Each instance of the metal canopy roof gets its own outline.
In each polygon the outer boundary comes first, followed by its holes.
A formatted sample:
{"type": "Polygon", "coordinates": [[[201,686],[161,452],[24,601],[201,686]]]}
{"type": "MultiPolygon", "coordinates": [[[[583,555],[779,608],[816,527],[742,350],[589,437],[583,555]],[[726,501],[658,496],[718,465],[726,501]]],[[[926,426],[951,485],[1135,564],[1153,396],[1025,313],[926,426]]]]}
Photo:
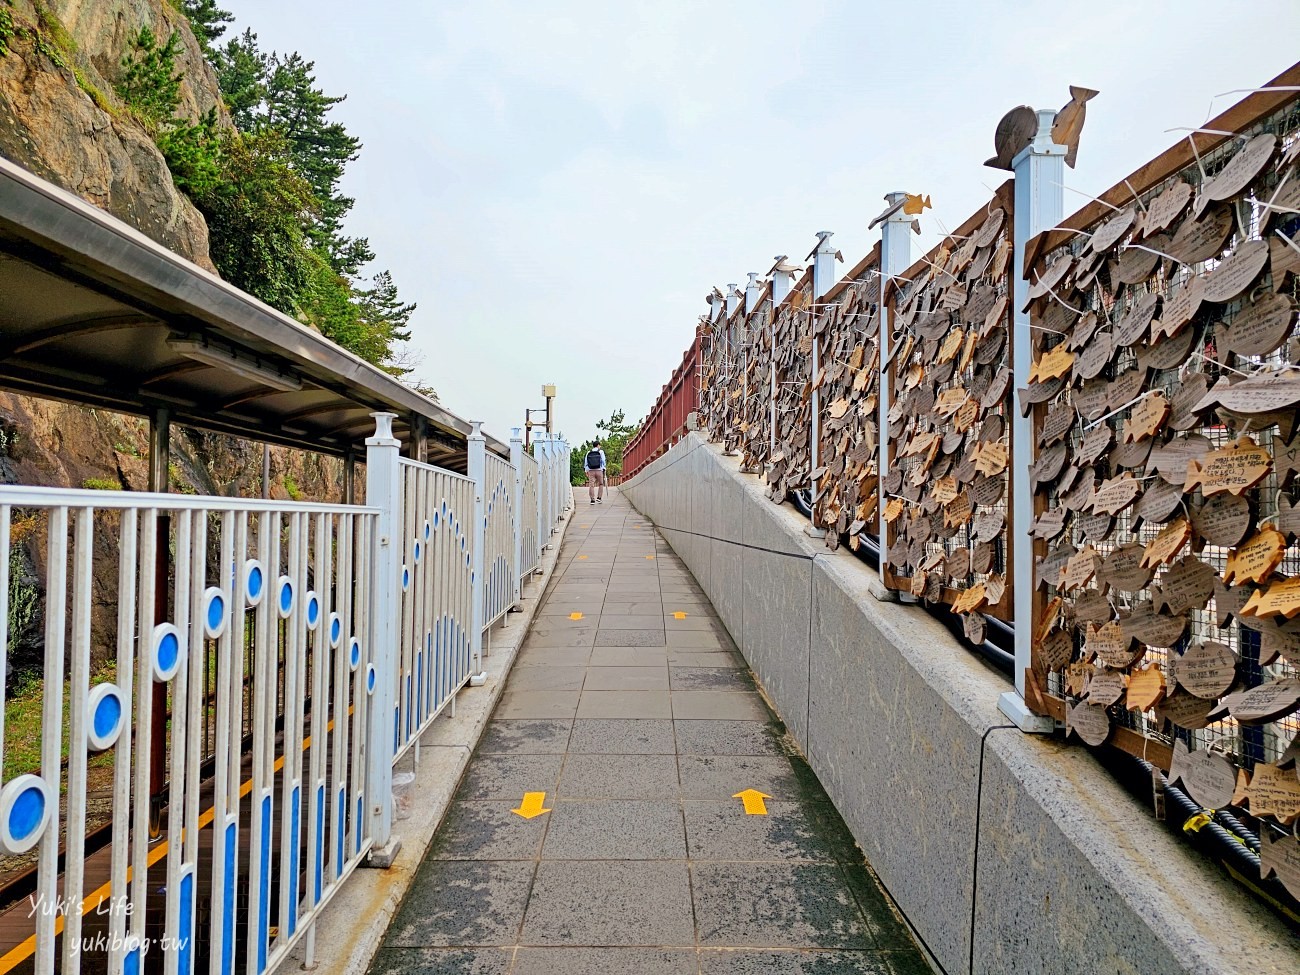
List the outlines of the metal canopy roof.
{"type": "MultiPolygon", "coordinates": [[[[354,448],[363,458],[362,441],[374,431],[373,410],[395,412],[394,428],[405,444],[426,433],[429,461],[463,470],[470,423],[308,328],[159,245],[121,221],[6,160],[0,158],[0,387],[143,416],[165,407],[177,424],[339,456],[354,448]]],[[[488,449],[508,457],[508,445],[489,435],[488,449]]]]}

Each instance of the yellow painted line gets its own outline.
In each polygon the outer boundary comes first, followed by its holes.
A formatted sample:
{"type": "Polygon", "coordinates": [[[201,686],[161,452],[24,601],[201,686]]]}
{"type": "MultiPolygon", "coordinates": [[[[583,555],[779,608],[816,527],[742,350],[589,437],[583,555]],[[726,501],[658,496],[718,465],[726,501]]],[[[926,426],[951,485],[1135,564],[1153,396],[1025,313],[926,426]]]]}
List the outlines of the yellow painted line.
{"type": "Polygon", "coordinates": [[[551,811],[550,808],[543,808],[546,792],[528,792],[523,795],[520,807],[510,811],[527,820],[551,811]]]}
{"type": "Polygon", "coordinates": [[[679,611],[673,612],[673,617],[678,620],[686,619],[688,614],[685,612],[679,611]]]}
{"type": "Polygon", "coordinates": [[[746,815],[768,815],[764,800],[771,797],[751,788],[736,794],[732,798],[741,798],[746,815]]]}
{"type": "Polygon", "coordinates": [[[580,620],[584,618],[584,614],[580,612],[574,612],[568,615],[571,620],[580,620]]]}
{"type": "MultiPolygon", "coordinates": [[[[5,975],[35,953],[36,938],[34,934],[0,957],[0,975],[5,975]]],[[[82,916],[91,914],[111,895],[112,885],[110,880],[82,900],[82,916]]],[[[146,867],[152,867],[168,853],[169,841],[164,839],[148,853],[146,867]]],[[[215,806],[211,806],[200,815],[197,826],[200,831],[212,823],[215,817],[215,806]]],[[[242,782],[239,794],[241,799],[251,794],[252,782],[250,777],[242,782]]],[[[62,934],[64,927],[64,915],[61,911],[55,918],[55,936],[62,934]]],[[[273,771],[278,772],[283,768],[284,760],[282,756],[274,762],[273,771]]],[[[311,735],[303,740],[302,750],[306,751],[311,745],[311,735]]],[[[126,879],[129,884],[134,869],[128,866],[126,879]]],[[[335,725],[332,718],[327,725],[327,732],[332,731],[335,725]]],[[[355,706],[349,705],[349,716],[355,712],[355,706]]]]}

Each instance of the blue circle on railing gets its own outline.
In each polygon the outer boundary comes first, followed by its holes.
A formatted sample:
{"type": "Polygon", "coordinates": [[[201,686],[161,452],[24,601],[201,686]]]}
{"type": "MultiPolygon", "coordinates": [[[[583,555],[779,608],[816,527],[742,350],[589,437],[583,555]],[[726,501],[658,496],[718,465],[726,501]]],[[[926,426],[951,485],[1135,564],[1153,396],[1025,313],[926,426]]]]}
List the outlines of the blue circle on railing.
{"type": "Polygon", "coordinates": [[[215,639],[221,636],[225,629],[227,619],[225,597],[223,591],[218,587],[210,587],[205,590],[203,597],[203,611],[204,631],[206,636],[211,639],[215,639]]]}
{"type": "Polygon", "coordinates": [[[8,782],[0,793],[0,851],[9,854],[18,854],[26,852],[36,845],[49,823],[52,812],[51,792],[43,778],[33,774],[23,774],[8,782]]]}
{"type": "MultiPolygon", "coordinates": [[[[432,529],[429,521],[427,519],[424,523],[423,532],[423,536],[426,542],[430,539],[432,529]]],[[[434,516],[436,519],[436,511],[434,516]]]]}
{"type": "Polygon", "coordinates": [[[355,671],[358,667],[360,663],[362,654],[359,640],[355,636],[351,638],[349,645],[349,664],[350,670],[355,671]]]}
{"type": "Polygon", "coordinates": [[[337,613],[332,613],[330,617],[329,632],[329,640],[331,647],[337,647],[341,641],[342,629],[341,619],[337,613]]]}
{"type": "Polygon", "coordinates": [[[295,584],[293,580],[287,575],[279,578],[277,586],[277,611],[280,617],[286,618],[291,614],[293,609],[295,584]]]}
{"type": "Polygon", "coordinates": [[[404,592],[409,590],[410,582],[410,572],[406,565],[402,565],[401,586],[404,592]]]}
{"type": "Polygon", "coordinates": [[[120,690],[114,683],[102,683],[91,689],[88,701],[88,709],[90,720],[87,730],[88,745],[92,751],[102,751],[112,746],[119,736],[123,726],[124,707],[120,690]]]}
{"type": "Polygon", "coordinates": [[[180,668],[182,645],[178,629],[171,623],[162,623],[155,626],[152,635],[151,644],[154,679],[161,682],[170,681],[180,668]]]}
{"type": "Polygon", "coordinates": [[[447,501],[443,498],[441,505],[441,513],[444,518],[447,516],[448,510],[448,506],[447,501]]]}
{"type": "Polygon", "coordinates": [[[375,689],[377,680],[376,675],[376,671],[373,664],[368,666],[366,674],[366,689],[368,694],[373,694],[375,689]]]}
{"type": "Polygon", "coordinates": [[[264,574],[259,562],[255,559],[248,559],[245,564],[245,589],[247,601],[251,605],[259,604],[264,593],[264,574]]]}
{"type": "Polygon", "coordinates": [[[318,595],[313,591],[308,591],[306,598],[306,614],[308,627],[313,629],[316,628],[320,621],[321,607],[318,595]]]}
{"type": "Polygon", "coordinates": [[[418,539],[414,544],[413,554],[414,558],[414,562],[418,564],[421,560],[422,554],[422,544],[418,539]]]}

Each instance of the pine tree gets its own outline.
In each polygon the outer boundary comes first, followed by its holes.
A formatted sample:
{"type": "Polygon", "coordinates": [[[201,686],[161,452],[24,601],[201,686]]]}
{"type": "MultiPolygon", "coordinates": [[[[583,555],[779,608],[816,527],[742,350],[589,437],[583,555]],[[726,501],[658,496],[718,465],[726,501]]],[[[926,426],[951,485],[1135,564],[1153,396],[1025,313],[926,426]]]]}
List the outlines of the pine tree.
{"type": "Polygon", "coordinates": [[[225,24],[230,23],[234,20],[233,14],[217,7],[215,0],[180,0],[179,8],[189,20],[193,33],[206,54],[211,55],[213,51],[213,43],[225,33],[225,24]]]}

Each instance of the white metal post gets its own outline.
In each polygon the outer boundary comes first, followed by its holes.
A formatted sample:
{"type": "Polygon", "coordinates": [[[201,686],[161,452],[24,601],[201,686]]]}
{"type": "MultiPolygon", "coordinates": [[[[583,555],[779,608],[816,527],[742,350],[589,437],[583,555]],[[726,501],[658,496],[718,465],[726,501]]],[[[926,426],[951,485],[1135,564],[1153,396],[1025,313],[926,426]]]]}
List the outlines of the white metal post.
{"type": "Polygon", "coordinates": [[[776,331],[777,309],[792,289],[792,267],[786,264],[787,259],[785,255],[778,255],[772,273],[772,282],[771,297],[772,306],[769,322],[769,351],[770,373],[769,408],[769,450],[768,457],[769,465],[776,452],[777,405],[778,399],[776,357],[776,331]]]}
{"type": "Polygon", "coordinates": [[[818,244],[814,251],[813,276],[813,300],[809,309],[809,333],[811,340],[811,380],[812,386],[810,405],[810,495],[812,512],[807,532],[811,537],[824,537],[827,531],[816,524],[817,508],[820,497],[818,486],[819,479],[816,474],[820,461],[820,391],[817,380],[820,369],[820,340],[816,334],[820,300],[830,289],[834,282],[834,270],[835,250],[829,242],[832,232],[823,230],[817,234],[818,244]]]}
{"type": "Polygon", "coordinates": [[[468,475],[474,484],[473,523],[471,535],[471,655],[473,671],[472,679],[478,677],[485,679],[482,663],[483,631],[485,615],[484,602],[485,581],[484,554],[486,542],[486,439],[481,430],[482,421],[472,421],[472,431],[467,440],[468,464],[468,475]]]}
{"type": "Polygon", "coordinates": [[[885,579],[888,546],[887,525],[884,513],[886,504],[884,480],[892,464],[890,435],[888,415],[890,410],[889,361],[893,351],[893,322],[885,298],[887,289],[895,276],[902,274],[911,264],[911,218],[903,213],[901,203],[907,194],[897,191],[886,194],[885,199],[891,207],[899,203],[898,210],[883,222],[882,231],[880,279],[881,286],[879,343],[878,410],[878,482],[877,487],[879,572],[882,583],[885,579]]]}
{"type": "Polygon", "coordinates": [[[366,440],[366,498],[369,505],[379,508],[377,553],[371,576],[371,601],[374,608],[371,659],[376,675],[367,728],[367,763],[366,794],[370,802],[372,847],[366,864],[383,868],[390,867],[401,845],[392,838],[392,768],[395,751],[393,727],[398,660],[398,628],[402,541],[397,535],[403,523],[400,466],[400,442],[391,432],[396,413],[378,412],[370,414],[376,421],[375,435],[366,440]]]}
{"type": "MultiPolygon", "coordinates": [[[[1064,146],[1054,144],[1050,136],[1055,113],[1047,110],[1038,112],[1038,130],[1033,142],[1014,158],[1015,186],[1013,270],[1013,389],[1028,388],[1032,349],[1028,312],[1024,310],[1029,284],[1023,262],[1027,244],[1036,234],[1059,223],[1063,215],[1064,146]]],[[[1033,540],[1027,532],[1033,519],[1033,500],[1029,472],[1033,451],[1032,418],[1022,416],[1020,409],[1011,409],[1013,463],[1010,474],[1012,517],[1013,603],[1015,626],[1015,690],[1005,692],[999,699],[999,709],[1024,732],[1048,733],[1054,730],[1055,720],[1032,713],[1024,704],[1025,672],[1032,666],[1033,598],[1033,540]]]]}
{"type": "Polygon", "coordinates": [[[514,566],[513,603],[517,609],[521,599],[522,576],[524,561],[522,548],[524,539],[523,508],[524,451],[519,428],[513,428],[510,443],[510,458],[514,471],[512,487],[513,535],[513,554],[514,566]]]}

